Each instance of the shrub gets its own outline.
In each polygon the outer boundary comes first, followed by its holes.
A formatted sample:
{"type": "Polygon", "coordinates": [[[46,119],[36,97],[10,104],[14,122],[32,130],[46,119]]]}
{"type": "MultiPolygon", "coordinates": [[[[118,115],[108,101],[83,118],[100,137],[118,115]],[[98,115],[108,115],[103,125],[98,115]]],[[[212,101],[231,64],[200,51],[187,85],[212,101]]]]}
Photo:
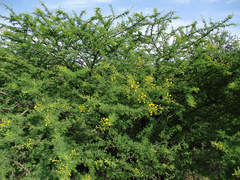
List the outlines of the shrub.
{"type": "Polygon", "coordinates": [[[214,179],[233,179],[239,177],[239,106],[239,40],[226,32],[217,30],[233,24],[228,23],[232,15],[220,22],[210,22],[208,26],[204,19],[205,28],[196,28],[196,22],[189,25],[166,31],[169,24],[175,19],[174,12],[163,14],[154,9],[153,14],[146,16],[136,13],[130,16],[128,11],[118,15],[102,16],[100,8],[96,8],[95,14],[87,20],[83,20],[84,10],[78,15],[70,16],[61,10],[51,11],[42,3],[45,11],[38,8],[31,14],[25,13],[17,14],[5,5],[11,12],[9,17],[0,16],[10,21],[11,25],[1,24],[0,75],[0,101],[1,105],[0,144],[0,178],[43,179],[182,179],[188,174],[200,175],[214,179]],[[128,20],[120,22],[119,19],[127,16],[128,20]]]}

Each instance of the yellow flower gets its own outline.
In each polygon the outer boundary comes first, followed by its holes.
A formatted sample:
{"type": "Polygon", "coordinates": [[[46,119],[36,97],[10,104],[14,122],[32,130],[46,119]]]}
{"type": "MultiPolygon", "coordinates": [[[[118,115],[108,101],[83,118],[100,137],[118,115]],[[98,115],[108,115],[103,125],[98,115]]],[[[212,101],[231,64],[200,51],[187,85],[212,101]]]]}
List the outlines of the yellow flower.
{"type": "Polygon", "coordinates": [[[10,123],[10,121],[7,121],[7,123],[10,123]]]}

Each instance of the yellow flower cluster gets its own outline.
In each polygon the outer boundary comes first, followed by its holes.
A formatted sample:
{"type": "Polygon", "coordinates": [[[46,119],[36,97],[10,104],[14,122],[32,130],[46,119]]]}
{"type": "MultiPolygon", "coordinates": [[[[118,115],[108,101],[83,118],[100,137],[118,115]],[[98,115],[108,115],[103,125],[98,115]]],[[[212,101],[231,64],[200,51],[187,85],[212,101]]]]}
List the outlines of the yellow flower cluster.
{"type": "Polygon", "coordinates": [[[171,93],[170,95],[167,91],[165,99],[167,99],[167,97],[171,97],[171,93]]]}
{"type": "Polygon", "coordinates": [[[155,115],[157,115],[158,105],[156,105],[152,103],[147,105],[150,107],[149,112],[150,116],[152,116],[154,112],[155,115]]]}
{"type": "Polygon", "coordinates": [[[71,153],[68,155],[73,157],[74,159],[76,155],[80,155],[78,154],[77,154],[75,150],[71,150],[71,153]]]}
{"type": "Polygon", "coordinates": [[[28,149],[32,149],[33,147],[33,145],[34,141],[30,138],[26,140],[28,141],[25,145],[27,150],[28,149]]]}
{"type": "Polygon", "coordinates": [[[84,177],[83,175],[81,179],[84,180],[91,180],[91,176],[89,172],[87,175],[86,173],[84,177]]]}
{"type": "Polygon", "coordinates": [[[166,79],[167,84],[168,82],[167,87],[169,87],[169,84],[172,84],[171,80],[170,82],[169,79],[166,79]]]}
{"type": "Polygon", "coordinates": [[[99,123],[101,125],[96,126],[96,129],[100,129],[105,130],[105,129],[110,127],[111,125],[111,124],[108,118],[102,118],[99,123]]]}
{"type": "Polygon", "coordinates": [[[222,144],[220,142],[216,143],[218,142],[212,142],[212,145],[220,149],[222,148],[222,144]]]}
{"type": "Polygon", "coordinates": [[[36,105],[35,104],[34,109],[36,109],[41,106],[40,105],[39,103],[38,106],[36,105]]]}
{"type": "Polygon", "coordinates": [[[58,65],[56,65],[54,66],[55,70],[61,70],[66,69],[66,66],[58,65]]]}
{"type": "Polygon", "coordinates": [[[68,168],[69,164],[67,162],[66,164],[62,163],[61,162],[61,166],[58,171],[59,174],[68,174],[66,175],[71,176],[71,170],[68,170],[68,168]]]}
{"type": "Polygon", "coordinates": [[[82,105],[78,106],[78,107],[80,111],[80,112],[84,113],[85,111],[85,109],[83,105],[82,105]]]}
{"type": "Polygon", "coordinates": [[[116,78],[115,75],[112,79],[112,81],[116,78]]]}
{"type": "Polygon", "coordinates": [[[101,123],[105,124],[106,125],[110,126],[110,123],[108,118],[102,118],[100,122],[101,123]]]}
{"type": "Polygon", "coordinates": [[[134,80],[133,82],[130,86],[130,87],[134,92],[138,92],[137,91],[139,88],[139,83],[138,81],[136,85],[134,80]]]}
{"type": "Polygon", "coordinates": [[[138,59],[140,61],[138,61],[134,64],[139,67],[142,65],[142,60],[141,62],[142,56],[139,56],[138,59]]]}
{"type": "MultiPolygon", "coordinates": [[[[152,91],[153,90],[155,90],[156,86],[156,84],[151,84],[152,91]]],[[[158,85],[157,87],[159,87],[158,85]]]]}
{"type": "Polygon", "coordinates": [[[1,119],[0,128],[0,134],[4,136],[8,137],[13,134],[13,131],[11,131],[12,129],[13,128],[9,127],[11,121],[6,118],[2,118],[4,119],[1,119]]]}
{"type": "MultiPolygon", "coordinates": [[[[172,99],[172,96],[173,95],[169,94],[169,92],[166,92],[165,94],[165,98],[169,104],[172,99]]],[[[166,79],[166,84],[167,82],[166,86],[169,87],[171,84],[172,86],[172,81],[169,81],[169,79],[166,79]]]]}
{"type": "Polygon", "coordinates": [[[142,103],[146,103],[146,99],[147,95],[142,92],[138,92],[139,90],[139,88],[140,86],[138,81],[135,85],[135,81],[134,80],[130,86],[130,88],[135,94],[135,91],[138,95],[138,102],[140,103],[144,102],[142,103]]]}
{"type": "Polygon", "coordinates": [[[146,76],[145,79],[146,82],[151,84],[152,83],[154,78],[150,76],[146,76]]]}
{"type": "Polygon", "coordinates": [[[142,61],[138,61],[136,64],[137,67],[140,67],[142,65],[142,61]]]}
{"type": "MultiPolygon", "coordinates": [[[[46,114],[45,121],[46,122],[45,124],[46,128],[53,120],[53,118],[51,116],[47,115],[46,114]]],[[[51,126],[51,125],[50,124],[50,126],[51,126]]]]}
{"type": "Polygon", "coordinates": [[[10,122],[11,121],[6,119],[8,118],[3,118],[5,119],[1,119],[2,124],[1,122],[0,126],[3,127],[8,127],[10,122]]]}
{"type": "MultiPolygon", "coordinates": [[[[60,174],[64,175],[64,179],[70,179],[69,176],[71,176],[71,169],[70,171],[68,167],[69,165],[69,164],[62,161],[60,156],[59,155],[57,159],[56,155],[54,158],[50,158],[50,161],[51,159],[52,163],[57,164],[61,165],[60,166],[58,171],[56,171],[60,174]]],[[[67,160],[65,156],[65,161],[67,160]]]]}
{"type": "Polygon", "coordinates": [[[164,94],[166,95],[165,98],[167,100],[167,104],[168,102],[169,104],[172,99],[171,95],[172,97],[172,95],[167,92],[167,93],[164,94]]]}
{"type": "Polygon", "coordinates": [[[33,149],[34,141],[33,139],[29,138],[24,142],[23,142],[19,145],[12,146],[14,147],[20,149],[18,150],[23,149],[30,149],[28,150],[33,149]]]}
{"type": "Polygon", "coordinates": [[[142,102],[146,103],[146,96],[147,98],[146,94],[142,93],[137,96],[139,96],[138,101],[140,103],[142,102]]]}
{"type": "Polygon", "coordinates": [[[140,169],[136,168],[134,169],[136,174],[138,174],[142,173],[140,169]]]}
{"type": "Polygon", "coordinates": [[[227,153],[228,153],[228,150],[219,142],[212,141],[211,144],[218,149],[223,151],[227,153]]]}

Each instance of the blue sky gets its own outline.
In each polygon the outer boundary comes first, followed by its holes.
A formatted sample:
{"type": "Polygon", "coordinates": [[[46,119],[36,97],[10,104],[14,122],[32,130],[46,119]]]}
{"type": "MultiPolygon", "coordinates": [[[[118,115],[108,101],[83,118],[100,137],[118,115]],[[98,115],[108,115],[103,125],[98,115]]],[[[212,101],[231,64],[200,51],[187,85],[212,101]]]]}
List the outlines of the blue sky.
{"type": "MultiPolygon", "coordinates": [[[[160,11],[164,11],[166,13],[172,11],[177,11],[176,16],[177,14],[182,19],[175,20],[172,25],[175,27],[191,24],[194,20],[198,22],[198,28],[203,26],[201,19],[202,16],[208,23],[210,17],[214,21],[222,20],[229,15],[233,13],[236,15],[231,19],[230,23],[239,23],[239,25],[226,28],[226,30],[230,31],[233,35],[235,34],[240,37],[240,0],[46,0],[48,1],[42,0],[49,9],[54,10],[60,7],[66,12],[71,13],[72,10],[74,10],[78,13],[84,10],[88,11],[86,17],[93,15],[94,8],[99,7],[101,8],[104,15],[108,15],[112,13],[108,4],[112,4],[113,7],[116,14],[120,13],[132,7],[131,13],[138,12],[143,12],[145,15],[153,13],[153,9],[156,8],[160,11]]],[[[0,1],[9,6],[13,8],[16,13],[25,12],[33,12],[35,7],[42,7],[38,0],[0,0],[0,1]]],[[[9,13],[5,9],[3,5],[0,5],[0,15],[6,15],[9,13]]],[[[4,22],[1,18],[0,22],[4,22]]]]}

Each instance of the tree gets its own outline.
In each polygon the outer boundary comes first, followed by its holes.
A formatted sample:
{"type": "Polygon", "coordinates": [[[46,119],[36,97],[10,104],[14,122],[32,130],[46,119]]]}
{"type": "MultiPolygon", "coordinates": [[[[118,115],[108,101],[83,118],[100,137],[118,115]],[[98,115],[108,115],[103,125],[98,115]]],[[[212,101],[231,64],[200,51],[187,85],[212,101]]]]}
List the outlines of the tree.
{"type": "Polygon", "coordinates": [[[1,144],[0,173],[2,178],[43,179],[182,179],[188,175],[197,176],[201,175],[213,179],[234,179],[240,175],[239,164],[239,116],[238,112],[239,102],[239,46],[238,39],[218,30],[229,25],[230,16],[220,22],[211,22],[203,28],[196,28],[196,21],[188,26],[177,28],[168,33],[166,29],[175,17],[173,11],[164,15],[155,8],[153,15],[134,14],[129,16],[130,10],[118,15],[102,16],[100,9],[96,8],[94,16],[87,20],[83,20],[84,11],[71,17],[60,9],[51,12],[42,2],[45,12],[38,8],[31,14],[23,13],[18,15],[5,5],[11,12],[9,17],[1,16],[13,25],[1,24],[0,75],[0,101],[1,121],[0,128],[1,144]],[[118,20],[127,16],[129,20],[118,20]],[[169,42],[170,38],[174,39],[173,44],[169,42]],[[233,40],[227,42],[226,37],[233,40]]]}

